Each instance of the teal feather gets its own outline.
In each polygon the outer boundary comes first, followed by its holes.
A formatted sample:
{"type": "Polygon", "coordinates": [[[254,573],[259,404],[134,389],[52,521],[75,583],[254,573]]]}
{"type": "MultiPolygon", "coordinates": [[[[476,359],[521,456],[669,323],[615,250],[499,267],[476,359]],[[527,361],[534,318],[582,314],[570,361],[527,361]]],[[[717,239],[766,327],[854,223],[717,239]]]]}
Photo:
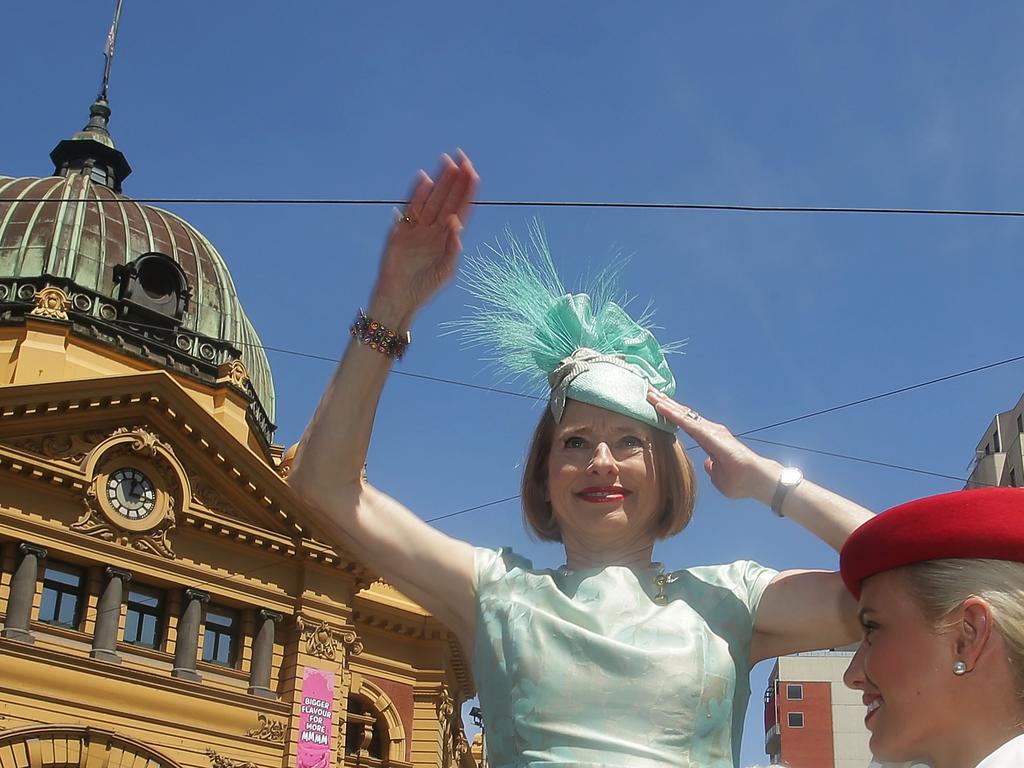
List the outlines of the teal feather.
{"type": "Polygon", "coordinates": [[[506,378],[523,379],[546,389],[548,375],[565,359],[584,346],[603,354],[634,356],[642,345],[641,355],[650,363],[641,367],[652,371],[652,387],[667,376],[664,389],[675,386],[663,353],[678,351],[682,343],[659,345],[653,338],[653,311],[648,304],[635,321],[623,310],[631,301],[618,288],[619,278],[629,259],[617,258],[588,280],[582,294],[570,295],[556,270],[543,229],[536,220],[529,225],[529,241],[522,243],[507,229],[503,238],[474,255],[466,255],[459,279],[460,284],[473,298],[466,317],[445,324],[446,333],[459,333],[464,347],[483,347],[489,350],[484,359],[506,378]]]}

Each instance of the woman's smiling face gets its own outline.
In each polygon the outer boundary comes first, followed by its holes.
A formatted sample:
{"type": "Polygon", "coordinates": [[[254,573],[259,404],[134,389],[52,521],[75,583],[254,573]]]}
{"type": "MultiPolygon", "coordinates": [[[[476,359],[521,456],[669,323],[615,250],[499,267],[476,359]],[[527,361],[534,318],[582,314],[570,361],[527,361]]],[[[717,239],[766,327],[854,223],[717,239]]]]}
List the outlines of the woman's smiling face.
{"type": "Polygon", "coordinates": [[[864,723],[871,733],[870,748],[877,758],[889,761],[922,760],[942,753],[946,739],[958,737],[957,721],[965,715],[957,706],[952,668],[956,661],[955,644],[944,631],[934,627],[926,618],[910,593],[903,575],[898,569],[880,573],[864,580],[860,602],[860,612],[864,638],[844,677],[847,686],[861,691],[867,710],[864,723]]]}
{"type": "Polygon", "coordinates": [[[590,546],[618,549],[624,543],[655,539],[655,524],[662,507],[661,490],[657,473],[652,440],[654,428],[623,415],[570,399],[554,432],[548,463],[548,496],[564,542],[585,542],[590,546]]]}

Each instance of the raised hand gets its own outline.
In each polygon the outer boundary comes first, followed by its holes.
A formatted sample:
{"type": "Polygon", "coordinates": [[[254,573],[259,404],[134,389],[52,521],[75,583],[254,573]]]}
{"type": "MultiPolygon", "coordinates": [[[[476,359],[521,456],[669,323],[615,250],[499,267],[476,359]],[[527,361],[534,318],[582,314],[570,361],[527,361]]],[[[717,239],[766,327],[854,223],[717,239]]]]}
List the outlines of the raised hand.
{"type": "Polygon", "coordinates": [[[694,410],[651,388],[648,392],[648,400],[663,417],[675,424],[696,442],[708,454],[703,465],[714,486],[728,498],[754,498],[766,503],[770,503],[782,467],[778,462],[761,456],[750,449],[732,434],[724,425],[707,420],[694,410]]]}
{"type": "Polygon", "coordinates": [[[418,174],[411,197],[402,217],[397,220],[390,233],[381,262],[378,278],[371,301],[371,315],[392,327],[406,328],[415,313],[453,276],[462,247],[460,234],[466,223],[470,205],[480,180],[469,158],[460,151],[455,161],[448,154],[442,155],[440,171],[436,182],[423,171],[418,174]]]}

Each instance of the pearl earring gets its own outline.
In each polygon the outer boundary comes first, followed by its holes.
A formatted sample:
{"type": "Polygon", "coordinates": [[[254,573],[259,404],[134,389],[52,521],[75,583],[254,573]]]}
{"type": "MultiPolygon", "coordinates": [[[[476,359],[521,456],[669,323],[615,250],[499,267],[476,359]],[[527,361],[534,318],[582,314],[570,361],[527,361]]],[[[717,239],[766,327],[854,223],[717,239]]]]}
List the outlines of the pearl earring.
{"type": "Polygon", "coordinates": [[[958,676],[964,675],[967,671],[967,666],[965,662],[961,660],[957,660],[953,666],[953,673],[958,676]]]}

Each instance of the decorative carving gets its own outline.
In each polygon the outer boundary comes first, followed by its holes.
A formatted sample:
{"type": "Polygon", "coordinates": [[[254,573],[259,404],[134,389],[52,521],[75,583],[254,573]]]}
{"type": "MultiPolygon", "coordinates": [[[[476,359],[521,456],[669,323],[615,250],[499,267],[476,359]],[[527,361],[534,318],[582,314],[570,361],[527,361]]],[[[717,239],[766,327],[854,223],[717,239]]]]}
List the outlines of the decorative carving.
{"type": "Polygon", "coordinates": [[[255,763],[248,761],[239,761],[228,758],[218,753],[210,748],[205,748],[205,754],[209,757],[212,768],[258,768],[255,763]]]}
{"type": "Polygon", "coordinates": [[[446,684],[442,684],[437,703],[437,712],[442,738],[442,747],[444,752],[442,764],[451,765],[457,765],[463,756],[468,750],[468,744],[460,721],[456,713],[457,707],[446,684]]]}
{"type": "Polygon", "coordinates": [[[193,484],[193,500],[201,504],[211,511],[227,516],[232,516],[232,505],[225,499],[221,493],[211,486],[204,480],[196,478],[193,484]]]}
{"type": "Polygon", "coordinates": [[[470,751],[470,747],[464,731],[460,729],[458,733],[454,749],[454,764],[458,766],[461,762],[463,757],[470,751]]]}
{"type": "Polygon", "coordinates": [[[335,660],[337,653],[338,644],[330,627],[325,620],[317,625],[309,625],[300,614],[296,619],[296,625],[300,633],[306,638],[307,652],[314,656],[328,660],[335,660]]]}
{"type": "Polygon", "coordinates": [[[88,430],[83,432],[54,434],[25,438],[11,444],[16,448],[52,459],[62,459],[80,463],[86,456],[90,450],[109,436],[109,432],[98,430],[88,430]]]}
{"type": "Polygon", "coordinates": [[[175,499],[168,494],[168,509],[158,524],[148,531],[126,531],[116,526],[100,511],[98,497],[95,486],[90,486],[86,491],[83,501],[87,510],[71,525],[71,529],[83,534],[97,537],[107,541],[115,541],[138,550],[173,559],[175,555],[167,535],[177,526],[173,510],[175,499]]]}
{"type": "Polygon", "coordinates": [[[218,380],[226,380],[233,386],[243,391],[247,391],[247,385],[250,381],[247,369],[243,361],[238,358],[222,364],[218,368],[218,380]]]}
{"type": "Polygon", "coordinates": [[[454,711],[454,703],[447,685],[443,684],[440,691],[437,704],[438,718],[442,723],[451,718],[454,711]]]}
{"type": "Polygon", "coordinates": [[[354,630],[350,629],[343,629],[339,634],[340,639],[344,646],[347,655],[360,655],[364,649],[364,645],[354,630]]]}
{"type": "Polygon", "coordinates": [[[28,313],[33,316],[66,321],[70,319],[66,313],[71,307],[70,297],[60,288],[49,286],[35,292],[33,300],[37,306],[28,313]]]}
{"type": "Polygon", "coordinates": [[[363,644],[354,630],[349,628],[335,630],[325,620],[315,625],[308,621],[301,614],[296,616],[296,626],[299,631],[306,639],[307,653],[328,660],[337,660],[340,642],[342,653],[342,664],[346,663],[348,655],[359,655],[364,649],[363,644]]]}
{"type": "Polygon", "coordinates": [[[284,722],[270,718],[267,714],[261,713],[258,716],[259,726],[248,730],[246,735],[263,741],[276,742],[281,742],[285,741],[286,729],[284,722]]]}
{"type": "Polygon", "coordinates": [[[138,427],[121,427],[113,432],[111,436],[126,435],[135,438],[130,445],[131,450],[144,456],[153,457],[157,455],[159,448],[173,454],[173,449],[155,434],[144,427],[138,427]]]}

